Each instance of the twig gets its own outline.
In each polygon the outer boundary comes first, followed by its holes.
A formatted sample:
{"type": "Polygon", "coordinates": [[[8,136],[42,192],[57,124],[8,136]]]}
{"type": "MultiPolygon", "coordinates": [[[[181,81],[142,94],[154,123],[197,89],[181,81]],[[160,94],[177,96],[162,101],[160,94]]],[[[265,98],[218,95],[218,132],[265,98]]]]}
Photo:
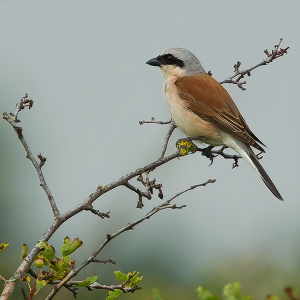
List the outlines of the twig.
{"type": "Polygon", "coordinates": [[[86,206],[88,207],[84,208],[86,211],[90,211],[94,214],[98,216],[103,219],[106,218],[110,218],[110,211],[106,213],[103,213],[98,210],[94,209],[92,205],[89,205],[91,206],[86,206]]]}
{"type": "Polygon", "coordinates": [[[42,270],[41,270],[36,279],[32,287],[29,295],[28,300],[32,300],[32,299],[34,295],[37,284],[38,281],[42,273],[42,270]]]}
{"type": "Polygon", "coordinates": [[[250,76],[251,76],[251,72],[255,69],[261,66],[266,65],[270,63],[276,59],[282,56],[287,53],[287,50],[291,47],[281,48],[280,47],[282,40],[282,38],[280,38],[279,43],[274,46],[274,48],[271,53],[266,49],[264,52],[267,56],[266,58],[262,60],[263,61],[259,63],[252,67],[242,71],[239,70],[240,65],[241,67],[241,62],[238,61],[234,66],[234,68],[235,74],[220,82],[221,84],[228,83],[235,84],[240,88],[243,90],[246,90],[246,88],[242,86],[247,83],[239,81],[244,78],[245,75],[250,76]]]}
{"type": "Polygon", "coordinates": [[[206,186],[208,184],[217,182],[216,181],[216,179],[210,179],[205,182],[200,184],[194,185],[190,187],[185,190],[178,193],[164,203],[167,204],[168,204],[177,197],[188,191],[192,190],[201,186],[206,186]]]}
{"type": "Polygon", "coordinates": [[[141,125],[146,123],[151,124],[158,124],[163,125],[172,123],[172,119],[168,121],[156,121],[154,117],[152,117],[151,120],[148,121],[144,120],[139,121],[140,126],[141,125]]]}
{"type": "Polygon", "coordinates": [[[285,290],[286,294],[287,293],[290,300],[300,300],[297,298],[293,295],[294,291],[291,287],[286,287],[285,290]]]}
{"type": "Polygon", "coordinates": [[[6,284],[6,280],[7,281],[1,274],[0,277],[0,281],[1,281],[5,282],[3,283],[6,284]]]}
{"type": "Polygon", "coordinates": [[[15,122],[19,122],[18,117],[18,113],[22,110],[26,108],[24,107],[28,107],[28,109],[31,109],[33,105],[33,100],[28,98],[28,94],[25,94],[25,96],[21,98],[19,102],[16,105],[16,109],[14,114],[11,114],[14,116],[14,120],[15,122]]]}
{"type": "MultiPolygon", "coordinates": [[[[102,285],[96,282],[86,287],[90,290],[93,289],[103,289],[107,290],[112,291],[116,289],[120,289],[121,290],[125,293],[133,292],[139,289],[141,289],[142,288],[137,286],[133,287],[125,287],[125,284],[128,282],[118,285],[102,285]]],[[[64,285],[66,286],[64,287],[70,287],[76,285],[82,281],[73,280],[75,281],[70,281],[64,285]]],[[[53,284],[59,284],[60,281],[54,281],[50,283],[53,284]]]]}
{"type": "Polygon", "coordinates": [[[80,293],[78,291],[77,293],[78,287],[74,286],[76,287],[68,286],[70,285],[65,285],[65,288],[70,291],[73,295],[74,299],[76,299],[77,295],[78,294],[80,293]]]}
{"type": "Polygon", "coordinates": [[[49,188],[47,184],[41,167],[42,167],[46,160],[41,154],[39,155],[40,161],[40,163],[38,163],[31,151],[27,143],[23,134],[23,129],[19,126],[18,126],[16,120],[15,122],[16,116],[14,115],[10,115],[6,113],[3,114],[3,119],[5,119],[12,126],[23,146],[26,152],[26,158],[28,158],[32,163],[37,172],[40,181],[40,185],[44,190],[48,198],[55,219],[60,217],[60,213],[56,205],[55,201],[49,188]]]}
{"type": "MultiPolygon", "coordinates": [[[[102,195],[119,186],[123,185],[123,183],[148,171],[151,171],[160,166],[172,160],[181,156],[181,153],[178,151],[161,160],[159,159],[142,168],[136,170],[105,186],[99,186],[94,193],[91,194],[87,199],[76,206],[59,217],[55,219],[52,225],[41,238],[38,242],[44,241],[48,241],[51,237],[62,224],[75,215],[79,213],[87,208],[102,195]]],[[[0,297],[0,300],[4,300],[8,299],[20,279],[23,278],[28,271],[33,261],[40,250],[37,243],[32,249],[27,256],[22,262],[12,277],[8,280],[4,288],[0,297]]],[[[29,149],[27,144],[24,138],[22,138],[25,145],[29,149]]],[[[14,123],[9,122],[15,130],[14,123]]]]}
{"type": "Polygon", "coordinates": [[[107,264],[107,263],[116,264],[116,261],[115,261],[111,258],[107,260],[99,260],[95,258],[91,261],[93,262],[107,264]]]}
{"type": "Polygon", "coordinates": [[[164,142],[163,149],[159,158],[159,159],[163,159],[165,155],[167,149],[168,143],[173,132],[177,126],[175,124],[171,119],[171,124],[168,132],[166,136],[165,137],[164,142]]]}
{"type": "Polygon", "coordinates": [[[137,188],[132,185],[127,181],[128,182],[126,182],[123,184],[124,186],[138,194],[140,197],[144,197],[150,200],[152,198],[150,193],[149,192],[148,190],[146,193],[141,191],[141,190],[137,188]]]}
{"type": "Polygon", "coordinates": [[[42,168],[44,166],[47,159],[44,157],[43,157],[41,153],[38,155],[39,160],[40,158],[39,168],[42,168]]]}
{"type": "Polygon", "coordinates": [[[24,288],[21,288],[22,294],[22,299],[24,300],[28,300],[28,296],[27,298],[24,288]]]}
{"type": "MultiPolygon", "coordinates": [[[[160,158],[150,164],[136,170],[105,186],[100,186],[85,200],[73,208],[62,215],[60,215],[53,197],[46,183],[41,169],[46,160],[42,155],[38,156],[40,160],[40,164],[36,161],[22,133],[22,128],[17,125],[19,112],[26,107],[31,108],[33,104],[33,100],[29,99],[27,94],[18,103],[14,114],[3,114],[3,118],[7,120],[16,132],[29,158],[33,164],[39,176],[40,184],[43,188],[48,198],[55,218],[52,225],[40,239],[39,242],[48,241],[58,228],[71,217],[84,210],[90,210],[92,203],[104,194],[117,187],[123,185],[131,179],[140,175],[146,172],[151,172],[156,168],[174,159],[182,156],[181,152],[178,151],[166,157],[164,156],[169,139],[174,129],[169,131],[165,139],[165,143],[160,158]]],[[[163,209],[170,208],[174,209],[185,207],[168,204],[168,202],[156,207],[144,217],[135,222],[129,224],[121,229],[117,232],[111,235],[107,235],[106,239],[97,249],[76,271],[72,270],[64,280],[58,284],[49,295],[54,294],[64,285],[86,265],[91,262],[95,261],[95,257],[107,244],[111,239],[128,230],[140,223],[149,218],[154,214],[163,209]]],[[[40,251],[38,242],[22,262],[12,277],[7,281],[0,297],[0,300],[5,300],[9,298],[18,282],[26,275],[32,263],[36,256],[40,251]]],[[[245,84],[239,81],[246,75],[251,76],[250,72],[260,66],[267,64],[286,53],[289,48],[279,49],[282,38],[271,54],[266,49],[265,52],[267,58],[257,65],[244,71],[239,71],[239,66],[236,65],[234,75],[221,82],[222,83],[233,83],[241,86],[245,84]]],[[[167,122],[157,121],[152,117],[151,121],[140,121],[140,124],[148,123],[165,124],[170,124],[171,120],[167,122]]],[[[183,191],[174,196],[173,199],[185,192],[183,191]]],[[[193,186],[186,190],[190,190],[196,187],[193,186]]],[[[23,296],[27,298],[24,292],[23,296]]],[[[222,153],[218,153],[224,157],[222,153]]]]}
{"type": "Polygon", "coordinates": [[[73,270],[61,281],[56,285],[47,297],[46,300],[52,299],[61,288],[71,279],[78,274],[80,270],[81,270],[89,264],[94,261],[96,257],[110,241],[116,237],[124,232],[132,229],[139,224],[148,219],[159,211],[170,208],[171,209],[179,209],[185,207],[185,205],[181,206],[176,206],[176,204],[170,204],[170,202],[180,195],[186,192],[201,186],[204,186],[210,183],[214,183],[215,180],[209,179],[204,183],[192,186],[184,191],[178,193],[174,196],[162,204],[155,207],[143,217],[134,222],[128,224],[116,232],[112,234],[107,234],[106,240],[99,246],[96,250],[82,265],[77,268],[73,270]]]}

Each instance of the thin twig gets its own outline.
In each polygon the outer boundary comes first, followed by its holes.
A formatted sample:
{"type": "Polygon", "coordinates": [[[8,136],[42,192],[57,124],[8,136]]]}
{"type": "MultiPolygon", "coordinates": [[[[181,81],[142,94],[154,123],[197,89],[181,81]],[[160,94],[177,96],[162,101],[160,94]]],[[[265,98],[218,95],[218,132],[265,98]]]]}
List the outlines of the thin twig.
{"type": "Polygon", "coordinates": [[[40,163],[38,163],[28,145],[23,134],[22,129],[17,123],[15,120],[15,115],[10,115],[4,112],[3,117],[3,118],[9,122],[13,128],[22,144],[27,154],[26,156],[32,163],[37,172],[40,181],[40,185],[44,190],[48,198],[50,205],[52,209],[53,213],[55,219],[60,217],[60,213],[57,207],[56,203],[52,194],[46,182],[41,168],[45,162],[46,160],[41,154],[39,155],[40,161],[40,163]]]}
{"type": "Polygon", "coordinates": [[[106,213],[101,212],[98,210],[94,209],[92,205],[88,206],[90,207],[83,208],[87,211],[89,211],[98,216],[102,219],[106,218],[110,218],[110,211],[106,213]]]}
{"type": "Polygon", "coordinates": [[[172,123],[172,119],[168,121],[156,121],[154,117],[152,117],[151,120],[148,121],[144,120],[139,121],[140,126],[141,125],[146,123],[149,124],[158,124],[163,125],[172,123]]]}
{"type": "Polygon", "coordinates": [[[148,190],[146,193],[141,191],[141,190],[137,188],[132,185],[127,181],[128,182],[126,182],[123,184],[124,186],[138,194],[140,196],[142,196],[150,200],[152,198],[150,193],[149,192],[148,190]]]}
{"type": "Polygon", "coordinates": [[[15,113],[11,115],[15,116],[14,117],[14,121],[16,122],[19,122],[18,117],[18,113],[22,110],[26,108],[24,107],[28,107],[28,109],[31,109],[33,105],[33,100],[28,98],[28,94],[25,94],[25,96],[21,98],[19,102],[17,103],[15,113]]]}
{"type": "MultiPolygon", "coordinates": [[[[126,287],[125,284],[115,285],[102,285],[96,282],[86,287],[90,290],[93,289],[103,289],[111,291],[118,289],[122,290],[125,293],[133,292],[139,289],[141,289],[142,288],[137,286],[131,287],[126,287]]],[[[76,286],[77,284],[81,282],[82,281],[73,280],[75,281],[70,281],[64,286],[69,287],[76,286]]],[[[53,284],[57,284],[61,281],[54,281],[50,283],[53,284]]]]}
{"type": "Polygon", "coordinates": [[[5,282],[3,283],[6,284],[6,280],[7,281],[1,274],[0,277],[0,281],[1,281],[5,282]]]}
{"type": "Polygon", "coordinates": [[[280,38],[279,43],[274,46],[274,48],[271,53],[266,49],[264,52],[267,56],[266,58],[262,60],[263,61],[259,63],[252,67],[242,71],[238,70],[241,64],[239,61],[234,66],[235,74],[220,82],[220,84],[228,83],[235,84],[240,88],[243,90],[246,90],[246,88],[242,86],[247,82],[242,82],[240,81],[245,75],[250,76],[252,71],[257,68],[268,64],[287,53],[287,51],[289,47],[284,48],[280,48],[281,42],[282,42],[282,38],[280,38]]]}
{"type": "Polygon", "coordinates": [[[184,191],[178,193],[174,196],[162,204],[155,207],[143,217],[134,222],[128,224],[116,232],[112,234],[107,234],[106,240],[102,243],[90,257],[77,268],[73,270],[61,281],[56,285],[46,299],[47,300],[53,299],[56,294],[69,280],[78,274],[80,270],[81,270],[89,264],[94,261],[96,257],[110,241],[116,237],[124,232],[132,229],[139,224],[148,219],[159,211],[170,208],[171,209],[182,208],[186,205],[180,206],[176,206],[176,204],[170,204],[171,201],[180,195],[186,192],[201,186],[204,186],[210,183],[214,183],[216,181],[209,179],[204,183],[192,186],[184,191]]]}
{"type": "Polygon", "coordinates": [[[168,132],[166,136],[165,137],[164,142],[163,149],[159,158],[159,159],[163,159],[165,155],[167,149],[168,143],[173,132],[177,126],[175,124],[171,119],[171,124],[168,132]]]}
{"type": "Polygon", "coordinates": [[[115,261],[111,258],[107,260],[99,260],[95,258],[91,261],[93,262],[107,264],[107,263],[116,264],[116,261],[115,261]]]}
{"type": "MultiPolygon", "coordinates": [[[[32,154],[22,133],[22,128],[17,125],[19,112],[26,107],[31,108],[33,103],[32,99],[28,99],[28,95],[25,95],[17,105],[16,110],[14,114],[3,114],[4,119],[8,121],[17,134],[27,154],[27,156],[32,162],[39,176],[41,186],[43,187],[48,197],[55,219],[52,225],[40,239],[39,242],[48,241],[58,228],[71,217],[84,210],[90,210],[92,203],[102,195],[117,187],[122,185],[129,180],[146,172],[152,171],[156,168],[174,159],[183,155],[178,151],[164,158],[166,146],[169,138],[167,134],[165,140],[165,144],[160,158],[152,163],[136,170],[105,186],[99,186],[96,191],[92,194],[84,201],[62,215],[59,213],[52,195],[46,183],[41,169],[46,160],[42,156],[39,158],[41,163],[38,163],[32,154]]],[[[157,206],[143,218],[133,223],[131,223],[112,235],[107,235],[106,239],[90,257],[76,271],[72,270],[64,280],[58,284],[62,286],[70,279],[78,273],[83,267],[94,260],[97,255],[106,245],[111,239],[132,228],[144,220],[149,218],[154,214],[163,209],[170,208],[174,209],[184,207],[168,204],[157,206]]],[[[5,300],[9,298],[18,282],[26,275],[32,263],[36,256],[40,251],[39,247],[39,243],[37,243],[22,262],[12,277],[7,281],[0,297],[0,300],[5,300]]],[[[239,65],[235,69],[235,74],[220,83],[233,83],[241,86],[245,84],[239,81],[246,75],[250,76],[250,72],[262,65],[266,65],[277,58],[287,53],[288,47],[284,49],[279,49],[281,41],[275,47],[271,54],[266,50],[267,59],[251,68],[244,71],[239,71],[239,65]]],[[[153,120],[149,121],[140,121],[140,124],[148,123],[165,124],[171,123],[171,121],[165,122],[153,120]]],[[[173,199],[185,192],[183,191],[174,196],[173,199]]],[[[25,292],[22,296],[26,297],[25,292]]],[[[186,189],[191,191],[192,188],[186,189]]]]}
{"type": "Polygon", "coordinates": [[[286,287],[285,290],[286,294],[287,293],[290,300],[299,300],[299,298],[296,298],[294,295],[294,290],[290,287],[286,287]]]}
{"type": "Polygon", "coordinates": [[[28,300],[28,296],[27,298],[24,288],[21,288],[22,294],[22,299],[24,300],[28,300]]]}
{"type": "Polygon", "coordinates": [[[177,197],[189,191],[199,187],[202,186],[206,186],[208,184],[217,182],[216,181],[216,179],[210,179],[205,182],[200,184],[194,185],[176,194],[171,198],[164,203],[167,204],[168,204],[177,197]]]}
{"type": "MultiPolygon", "coordinates": [[[[123,183],[148,171],[151,171],[160,166],[172,160],[181,156],[181,153],[178,151],[161,160],[157,160],[142,168],[136,170],[105,186],[99,186],[94,193],[91,194],[87,199],[76,206],[72,209],[68,211],[55,220],[51,226],[41,238],[38,242],[44,241],[44,242],[48,241],[51,237],[62,224],[75,215],[79,213],[87,208],[102,195],[119,186],[123,185],[123,183]]],[[[8,299],[20,279],[23,278],[28,271],[32,263],[36,256],[40,251],[37,243],[22,262],[14,274],[7,282],[4,288],[0,297],[0,300],[4,300],[8,299]]]]}

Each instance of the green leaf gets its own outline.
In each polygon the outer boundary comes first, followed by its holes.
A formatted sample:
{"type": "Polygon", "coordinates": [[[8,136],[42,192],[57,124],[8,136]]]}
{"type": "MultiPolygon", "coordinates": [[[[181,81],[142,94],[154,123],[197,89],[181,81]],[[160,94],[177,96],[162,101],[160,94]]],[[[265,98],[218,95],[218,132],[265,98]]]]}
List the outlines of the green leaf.
{"type": "Polygon", "coordinates": [[[204,300],[220,300],[220,298],[210,293],[205,287],[201,286],[199,286],[196,290],[197,295],[199,299],[204,300]]]}
{"type": "Polygon", "coordinates": [[[37,280],[36,283],[36,290],[35,294],[37,294],[39,290],[45,286],[46,285],[46,281],[44,280],[37,280]]]}
{"type": "Polygon", "coordinates": [[[38,255],[42,255],[45,259],[46,258],[48,262],[50,262],[54,260],[55,256],[55,250],[53,246],[47,243],[45,246],[45,249],[38,255]]]}
{"type": "Polygon", "coordinates": [[[122,282],[122,283],[127,281],[129,277],[129,274],[125,274],[120,271],[116,271],[114,272],[117,279],[121,282],[122,282]]]}
{"type": "Polygon", "coordinates": [[[65,237],[64,242],[61,248],[61,252],[63,256],[67,256],[70,250],[70,246],[71,242],[70,243],[70,239],[67,235],[67,237],[65,237]]]}
{"type": "Polygon", "coordinates": [[[223,292],[223,296],[224,300],[252,300],[252,297],[250,296],[242,296],[241,289],[241,284],[238,282],[234,282],[236,283],[229,284],[224,287],[223,292]]]}
{"type": "Polygon", "coordinates": [[[50,279],[53,280],[60,280],[64,278],[74,267],[75,263],[75,261],[71,259],[66,259],[66,257],[58,257],[60,258],[55,258],[55,259],[51,264],[51,268],[50,268],[54,273],[51,277],[50,279]]]}
{"type": "Polygon", "coordinates": [[[78,239],[80,238],[75,238],[73,242],[72,243],[71,245],[70,238],[67,236],[64,240],[64,242],[61,249],[61,252],[63,256],[67,256],[74,252],[77,249],[81,246],[82,246],[83,242],[78,239]]]}
{"type": "Polygon", "coordinates": [[[152,300],[163,300],[160,296],[158,289],[154,288],[152,290],[152,300]]]}
{"type": "Polygon", "coordinates": [[[77,286],[84,287],[91,285],[92,283],[96,282],[96,281],[98,278],[99,277],[95,275],[91,277],[89,277],[86,279],[78,283],[77,282],[77,286]]]}
{"type": "Polygon", "coordinates": [[[129,283],[127,284],[125,285],[129,287],[133,287],[135,286],[142,280],[143,276],[139,277],[138,276],[140,273],[136,271],[132,272],[134,273],[129,272],[127,275],[132,276],[133,274],[133,277],[131,278],[129,283]]]}
{"type": "Polygon", "coordinates": [[[241,299],[241,286],[239,282],[236,282],[232,284],[228,284],[224,287],[223,291],[223,295],[225,300],[237,300],[241,299]]]}
{"type": "Polygon", "coordinates": [[[0,246],[0,252],[4,250],[9,244],[10,243],[1,243],[0,246]]]}
{"type": "Polygon", "coordinates": [[[114,291],[109,291],[109,296],[105,299],[108,300],[112,300],[116,298],[122,294],[123,294],[123,291],[119,289],[115,289],[114,291]]]}
{"type": "Polygon", "coordinates": [[[28,248],[26,244],[24,244],[22,245],[21,258],[22,262],[26,257],[28,254],[29,253],[28,248]]]}

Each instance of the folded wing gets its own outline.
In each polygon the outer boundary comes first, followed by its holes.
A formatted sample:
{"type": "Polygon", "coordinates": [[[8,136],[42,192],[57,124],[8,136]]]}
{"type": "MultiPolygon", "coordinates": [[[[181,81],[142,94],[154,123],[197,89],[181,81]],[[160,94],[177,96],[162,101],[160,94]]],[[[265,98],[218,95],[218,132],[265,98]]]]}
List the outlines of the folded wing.
{"type": "Polygon", "coordinates": [[[235,138],[263,152],[265,152],[263,148],[258,144],[265,146],[254,134],[250,129],[230,96],[223,86],[207,74],[203,74],[196,76],[179,77],[175,82],[179,95],[186,103],[186,107],[198,116],[211,123],[219,129],[229,134],[235,138]]]}

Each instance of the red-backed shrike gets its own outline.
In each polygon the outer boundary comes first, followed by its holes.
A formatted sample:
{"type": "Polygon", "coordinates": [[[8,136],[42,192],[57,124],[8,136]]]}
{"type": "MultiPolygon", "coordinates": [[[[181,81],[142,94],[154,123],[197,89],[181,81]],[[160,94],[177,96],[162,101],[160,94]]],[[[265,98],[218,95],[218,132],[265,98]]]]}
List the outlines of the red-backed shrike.
{"type": "Polygon", "coordinates": [[[221,84],[206,73],[198,59],[188,50],[180,48],[173,48],[146,62],[152,66],[159,66],[163,73],[165,78],[164,87],[164,92],[173,120],[180,130],[189,137],[197,139],[201,142],[214,146],[226,145],[234,150],[248,162],[259,174],[266,185],[278,199],[283,200],[279,192],[266,172],[260,164],[251,147],[258,149],[260,151],[265,152],[261,145],[265,146],[254,134],[248,126],[231,97],[221,84]]]}

